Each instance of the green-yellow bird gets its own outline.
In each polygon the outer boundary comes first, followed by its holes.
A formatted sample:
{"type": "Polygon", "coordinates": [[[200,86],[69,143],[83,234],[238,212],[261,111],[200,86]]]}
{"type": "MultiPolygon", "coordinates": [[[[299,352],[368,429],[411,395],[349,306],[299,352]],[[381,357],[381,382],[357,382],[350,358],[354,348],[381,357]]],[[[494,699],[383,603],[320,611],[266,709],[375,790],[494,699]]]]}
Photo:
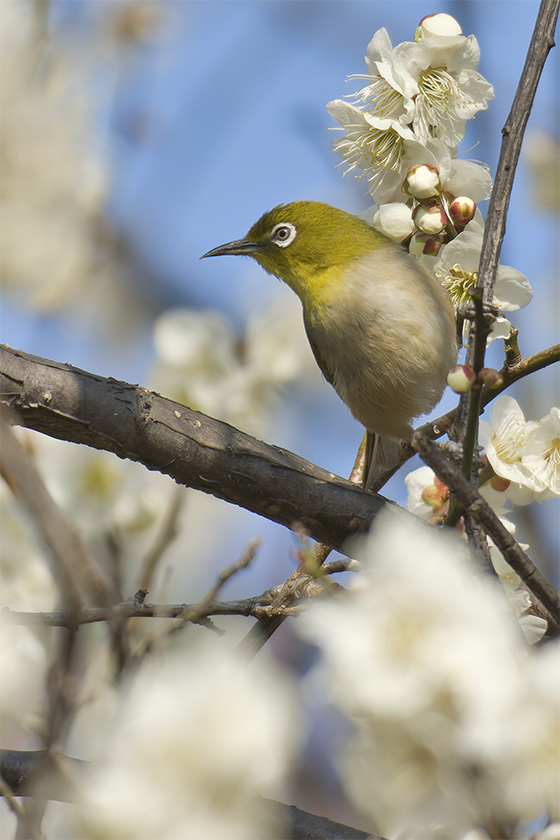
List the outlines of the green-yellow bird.
{"type": "Polygon", "coordinates": [[[428,412],[440,401],[448,371],[456,362],[457,351],[452,303],[440,283],[409,253],[356,216],[323,203],[300,201],[274,207],[254,224],[245,237],[210,250],[203,256],[242,255],[251,256],[267,271],[288,284],[302,301],[305,328],[314,356],[324,376],[368,432],[371,461],[366,486],[370,486],[383,471],[397,464],[401,440],[410,440],[412,419],[428,412]]]}

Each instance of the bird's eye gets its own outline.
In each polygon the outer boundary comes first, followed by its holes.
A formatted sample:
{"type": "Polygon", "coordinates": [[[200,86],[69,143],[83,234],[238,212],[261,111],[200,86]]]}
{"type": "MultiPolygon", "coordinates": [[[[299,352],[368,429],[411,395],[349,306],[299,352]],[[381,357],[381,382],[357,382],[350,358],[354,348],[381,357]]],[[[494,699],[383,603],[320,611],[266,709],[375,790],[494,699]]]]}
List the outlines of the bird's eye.
{"type": "Polygon", "coordinates": [[[282,222],[284,223],[279,223],[272,229],[271,238],[274,243],[280,247],[287,247],[295,238],[297,231],[294,225],[288,222],[282,222]]]}

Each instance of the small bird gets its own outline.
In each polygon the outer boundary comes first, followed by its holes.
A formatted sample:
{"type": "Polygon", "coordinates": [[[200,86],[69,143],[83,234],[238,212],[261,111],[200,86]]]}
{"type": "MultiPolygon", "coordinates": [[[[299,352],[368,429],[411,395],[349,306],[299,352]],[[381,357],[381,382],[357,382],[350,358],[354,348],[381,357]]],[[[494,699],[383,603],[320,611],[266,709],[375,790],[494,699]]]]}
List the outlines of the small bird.
{"type": "Polygon", "coordinates": [[[302,301],[304,324],[311,348],[322,373],[367,432],[365,487],[370,487],[380,475],[398,464],[402,441],[408,441],[412,433],[411,419],[428,412],[441,400],[448,370],[456,363],[457,349],[453,309],[449,296],[438,281],[400,245],[375,230],[363,219],[326,204],[312,201],[299,201],[279,206],[264,214],[251,228],[245,238],[216,247],[202,256],[245,255],[253,257],[264,269],[289,285],[302,301]]]}

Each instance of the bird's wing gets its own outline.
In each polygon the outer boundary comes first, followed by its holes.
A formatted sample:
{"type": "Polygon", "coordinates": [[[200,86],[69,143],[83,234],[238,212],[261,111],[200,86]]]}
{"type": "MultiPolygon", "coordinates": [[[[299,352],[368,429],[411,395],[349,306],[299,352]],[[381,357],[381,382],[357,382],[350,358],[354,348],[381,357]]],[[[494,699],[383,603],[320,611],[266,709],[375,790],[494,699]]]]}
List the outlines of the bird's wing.
{"type": "Polygon", "coordinates": [[[335,370],[332,364],[328,364],[324,357],[320,352],[318,344],[313,337],[313,331],[304,312],[304,324],[309,343],[317,363],[322,373],[327,381],[334,386],[335,370]]]}

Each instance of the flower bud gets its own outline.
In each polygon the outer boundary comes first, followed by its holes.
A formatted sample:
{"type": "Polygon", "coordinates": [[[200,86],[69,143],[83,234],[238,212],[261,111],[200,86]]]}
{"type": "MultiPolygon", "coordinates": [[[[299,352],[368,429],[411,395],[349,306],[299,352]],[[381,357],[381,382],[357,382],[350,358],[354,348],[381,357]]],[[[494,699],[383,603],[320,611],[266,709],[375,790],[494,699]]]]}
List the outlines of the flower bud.
{"type": "Polygon", "coordinates": [[[429,234],[425,233],[416,232],[411,239],[409,246],[409,252],[418,257],[422,255],[429,255],[433,256],[437,255],[440,249],[441,245],[445,243],[446,239],[445,234],[440,234],[433,236],[429,234]]]}
{"type": "Polygon", "coordinates": [[[475,202],[470,198],[466,196],[457,196],[448,204],[448,210],[449,216],[454,226],[461,229],[474,218],[477,206],[475,202]]]}
{"type": "Polygon", "coordinates": [[[414,41],[419,41],[422,37],[443,36],[457,36],[462,34],[462,30],[458,22],[452,16],[445,13],[431,14],[424,17],[420,22],[415,32],[414,41]]]}
{"type": "Polygon", "coordinates": [[[421,496],[422,501],[426,504],[434,508],[441,506],[440,499],[440,493],[434,484],[425,487],[422,491],[421,496]]]}
{"type": "Polygon", "coordinates": [[[464,393],[470,390],[476,381],[476,377],[473,370],[468,365],[454,365],[449,371],[447,377],[447,383],[452,390],[457,393],[464,393]]]}
{"type": "Polygon", "coordinates": [[[439,170],[434,166],[430,164],[420,164],[409,168],[401,188],[404,193],[419,199],[430,198],[440,193],[442,185],[439,174],[439,170]]]}
{"type": "Polygon", "coordinates": [[[497,475],[489,481],[491,487],[495,490],[500,492],[504,492],[509,486],[511,482],[510,480],[497,475]]]}
{"type": "Polygon", "coordinates": [[[424,233],[432,234],[438,234],[444,229],[448,222],[447,216],[441,207],[437,202],[432,200],[428,202],[419,204],[413,209],[412,217],[417,228],[424,233]]]}
{"type": "Polygon", "coordinates": [[[422,491],[421,496],[422,501],[435,509],[441,508],[446,503],[449,498],[449,488],[434,475],[434,483],[425,487],[422,491]]]}
{"type": "Polygon", "coordinates": [[[412,221],[410,208],[405,204],[401,202],[392,202],[380,206],[374,216],[372,222],[373,227],[394,241],[400,243],[412,233],[414,229],[414,225],[412,221]]]}
{"type": "Polygon", "coordinates": [[[478,382],[485,385],[490,388],[496,388],[504,384],[503,376],[496,369],[484,368],[478,372],[478,382]]]}

